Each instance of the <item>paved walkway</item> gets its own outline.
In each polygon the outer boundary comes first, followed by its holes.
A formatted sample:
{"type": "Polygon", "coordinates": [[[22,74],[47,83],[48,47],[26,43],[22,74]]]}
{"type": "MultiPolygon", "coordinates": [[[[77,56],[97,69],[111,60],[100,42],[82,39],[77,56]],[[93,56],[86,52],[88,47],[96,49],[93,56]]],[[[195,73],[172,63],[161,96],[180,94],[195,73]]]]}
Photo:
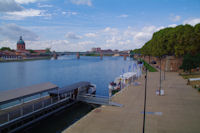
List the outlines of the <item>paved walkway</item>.
{"type": "MultiPolygon", "coordinates": [[[[156,96],[155,93],[156,90],[159,86],[159,71],[154,73],[149,73],[148,77],[147,94],[147,105],[146,126],[146,133],[200,133],[200,93],[196,90],[186,85],[186,81],[176,73],[166,73],[166,80],[163,81],[163,87],[165,91],[165,96],[156,96]]],[[[88,114],[80,120],[63,132],[66,133],[142,133],[143,115],[141,112],[143,111],[144,95],[144,78],[140,78],[141,86],[131,86],[123,90],[113,97],[112,101],[125,105],[122,107],[117,107],[103,106],[94,110],[88,114]]]]}

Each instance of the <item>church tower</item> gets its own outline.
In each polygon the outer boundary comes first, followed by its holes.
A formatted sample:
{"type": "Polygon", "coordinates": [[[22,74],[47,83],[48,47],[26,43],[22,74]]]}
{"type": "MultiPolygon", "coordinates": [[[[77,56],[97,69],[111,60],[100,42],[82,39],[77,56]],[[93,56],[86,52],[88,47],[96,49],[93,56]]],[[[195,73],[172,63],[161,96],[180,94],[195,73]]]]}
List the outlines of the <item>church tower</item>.
{"type": "Polygon", "coordinates": [[[21,51],[25,50],[25,43],[22,38],[22,36],[20,36],[20,38],[18,42],[17,43],[17,50],[21,50],[21,51]]]}

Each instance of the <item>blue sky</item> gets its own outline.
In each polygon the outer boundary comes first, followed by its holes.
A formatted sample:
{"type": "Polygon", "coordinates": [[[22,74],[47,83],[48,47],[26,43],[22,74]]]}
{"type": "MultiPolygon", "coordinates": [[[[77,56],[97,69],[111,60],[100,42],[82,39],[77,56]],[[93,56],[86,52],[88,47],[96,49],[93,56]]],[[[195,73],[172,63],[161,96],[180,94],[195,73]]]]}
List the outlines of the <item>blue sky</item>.
{"type": "Polygon", "coordinates": [[[127,50],[141,47],[145,42],[151,39],[153,33],[165,27],[173,27],[180,24],[189,24],[194,25],[200,22],[200,0],[0,0],[0,47],[4,46],[8,46],[15,49],[16,47],[16,42],[21,34],[26,43],[27,48],[32,49],[37,49],[50,48],[57,51],[84,51],[89,50],[93,47],[100,47],[103,49],[112,49],[127,50]]]}

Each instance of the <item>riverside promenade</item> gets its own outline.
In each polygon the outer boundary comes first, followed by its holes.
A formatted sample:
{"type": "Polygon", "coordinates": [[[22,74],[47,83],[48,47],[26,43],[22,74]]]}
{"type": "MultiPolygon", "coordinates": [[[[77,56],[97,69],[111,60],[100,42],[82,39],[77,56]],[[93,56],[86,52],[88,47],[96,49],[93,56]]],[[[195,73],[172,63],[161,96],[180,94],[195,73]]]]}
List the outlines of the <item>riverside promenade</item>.
{"type": "MultiPolygon", "coordinates": [[[[166,79],[162,81],[162,87],[165,92],[165,96],[156,96],[156,90],[159,86],[159,72],[155,72],[151,73],[148,73],[147,94],[146,123],[145,132],[148,133],[200,133],[200,127],[199,125],[200,121],[200,93],[196,90],[190,86],[186,85],[187,81],[180,76],[178,76],[178,73],[166,72],[166,79]]],[[[124,89],[113,97],[112,98],[113,101],[124,105],[120,107],[102,106],[97,108],[89,113],[84,117],[62,132],[67,133],[142,133],[143,120],[143,116],[144,92],[144,77],[143,77],[137,81],[142,84],[138,86],[130,86],[124,89]]]]}

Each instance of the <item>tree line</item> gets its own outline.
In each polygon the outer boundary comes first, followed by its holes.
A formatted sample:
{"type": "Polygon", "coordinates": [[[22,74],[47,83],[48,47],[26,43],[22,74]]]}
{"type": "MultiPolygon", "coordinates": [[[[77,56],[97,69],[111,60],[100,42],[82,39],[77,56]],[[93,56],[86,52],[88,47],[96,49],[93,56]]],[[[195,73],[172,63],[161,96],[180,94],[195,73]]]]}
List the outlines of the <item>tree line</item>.
{"type": "Polygon", "coordinates": [[[152,39],[145,43],[143,47],[139,49],[136,49],[131,52],[135,53],[139,53],[145,55],[157,56],[160,57],[164,55],[173,55],[179,57],[181,57],[187,54],[193,55],[193,56],[200,52],[200,23],[193,26],[187,24],[185,25],[180,25],[173,28],[171,27],[166,28],[162,29],[159,31],[154,33],[152,37],[152,39]]]}
{"type": "Polygon", "coordinates": [[[166,55],[172,55],[178,57],[183,57],[183,62],[181,67],[180,68],[185,70],[183,71],[191,71],[191,69],[196,68],[200,66],[200,23],[193,26],[187,24],[185,25],[180,25],[173,28],[171,27],[165,28],[153,34],[152,39],[145,43],[142,48],[136,49],[135,49],[131,52],[134,53],[151,56],[155,56],[161,58],[166,55]]]}

